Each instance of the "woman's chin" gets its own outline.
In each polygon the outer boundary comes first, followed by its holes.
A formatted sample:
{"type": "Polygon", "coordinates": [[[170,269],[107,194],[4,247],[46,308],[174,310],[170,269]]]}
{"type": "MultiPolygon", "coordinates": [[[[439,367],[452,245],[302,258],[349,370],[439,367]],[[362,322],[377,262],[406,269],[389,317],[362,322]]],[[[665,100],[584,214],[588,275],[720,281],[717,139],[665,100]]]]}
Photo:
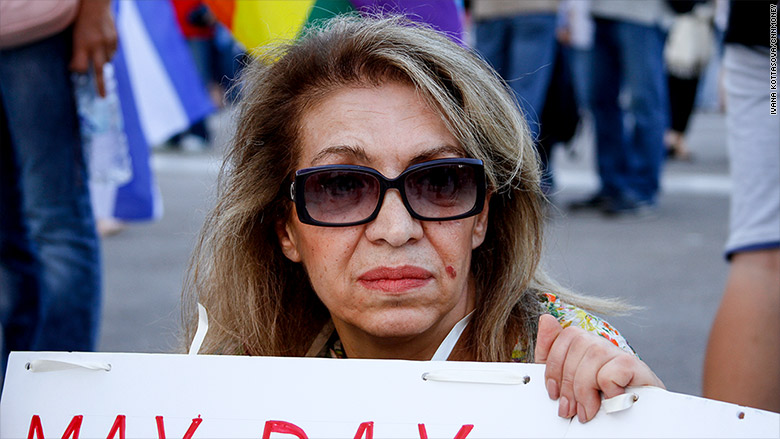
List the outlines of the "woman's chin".
{"type": "Polygon", "coordinates": [[[367,317],[356,322],[355,326],[370,336],[390,341],[398,339],[404,339],[413,338],[426,332],[436,325],[439,319],[433,311],[423,311],[415,309],[393,309],[374,313],[367,317]]]}

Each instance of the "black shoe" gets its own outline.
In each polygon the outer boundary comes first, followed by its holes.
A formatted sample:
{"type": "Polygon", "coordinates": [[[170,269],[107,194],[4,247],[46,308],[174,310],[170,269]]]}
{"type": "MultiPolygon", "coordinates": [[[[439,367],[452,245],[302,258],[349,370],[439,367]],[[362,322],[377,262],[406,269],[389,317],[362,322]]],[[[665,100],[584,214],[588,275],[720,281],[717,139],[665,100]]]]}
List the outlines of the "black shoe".
{"type": "Polygon", "coordinates": [[[613,203],[613,198],[600,193],[596,193],[596,194],[586,199],[578,201],[571,202],[568,207],[570,211],[585,210],[602,210],[606,208],[613,203]]]}

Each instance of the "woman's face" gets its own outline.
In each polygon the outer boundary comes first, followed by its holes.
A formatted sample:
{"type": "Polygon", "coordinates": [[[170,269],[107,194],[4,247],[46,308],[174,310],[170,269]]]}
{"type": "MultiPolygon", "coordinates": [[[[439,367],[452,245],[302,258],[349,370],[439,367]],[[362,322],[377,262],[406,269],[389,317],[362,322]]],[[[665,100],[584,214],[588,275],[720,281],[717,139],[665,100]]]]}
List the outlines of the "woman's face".
{"type": "MultiPolygon", "coordinates": [[[[474,307],[474,287],[470,269],[471,251],[483,242],[487,221],[487,201],[481,214],[459,220],[438,222],[416,220],[409,215],[397,190],[387,190],[377,218],[367,224],[344,227],[323,227],[300,223],[294,209],[290,218],[277,229],[283,252],[291,261],[303,263],[314,290],[330,312],[348,355],[354,357],[429,358],[452,327],[474,307]]],[[[345,87],[334,91],[303,113],[300,158],[295,169],[334,164],[360,165],[375,169],[388,178],[394,178],[411,165],[439,158],[465,157],[463,150],[437,114],[418,96],[412,86],[389,81],[381,86],[345,87]]]]}

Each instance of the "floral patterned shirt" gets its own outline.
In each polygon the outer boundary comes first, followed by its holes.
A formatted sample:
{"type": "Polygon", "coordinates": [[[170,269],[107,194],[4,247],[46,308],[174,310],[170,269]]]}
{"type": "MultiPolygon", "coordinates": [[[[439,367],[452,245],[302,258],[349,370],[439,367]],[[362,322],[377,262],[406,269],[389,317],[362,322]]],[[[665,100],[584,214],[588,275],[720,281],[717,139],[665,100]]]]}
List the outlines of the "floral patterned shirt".
{"type": "MultiPolygon", "coordinates": [[[[548,313],[552,315],[559,321],[563,328],[571,326],[579,327],[585,330],[596,334],[606,339],[613,344],[625,351],[636,355],[636,353],[621,334],[606,321],[580,308],[563,302],[556,295],[549,293],[545,293],[542,297],[542,301],[548,313]]],[[[511,357],[514,362],[526,362],[527,350],[524,340],[519,340],[512,352],[511,357]]]]}
{"type": "MultiPolygon", "coordinates": [[[[550,293],[545,293],[542,297],[542,305],[546,308],[547,312],[555,317],[564,328],[571,326],[579,327],[587,331],[599,335],[625,351],[637,355],[620,333],[606,321],[580,308],[563,302],[556,296],[550,293]]],[[[329,339],[323,356],[330,358],[347,358],[340,340],[334,330],[334,335],[329,339]]],[[[523,340],[519,340],[512,350],[511,357],[513,362],[527,362],[527,349],[526,344],[523,340]]]]}

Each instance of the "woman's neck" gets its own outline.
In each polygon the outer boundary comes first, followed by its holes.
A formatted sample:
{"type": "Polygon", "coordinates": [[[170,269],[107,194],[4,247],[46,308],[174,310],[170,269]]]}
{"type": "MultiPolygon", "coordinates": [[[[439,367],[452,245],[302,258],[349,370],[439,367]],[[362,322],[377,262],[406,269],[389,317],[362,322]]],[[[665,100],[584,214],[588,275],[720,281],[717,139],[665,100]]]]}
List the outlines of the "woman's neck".
{"type": "MultiPolygon", "coordinates": [[[[348,358],[393,359],[418,360],[424,361],[431,360],[445,339],[452,340],[452,344],[457,342],[464,327],[469,319],[460,324],[461,320],[471,312],[473,308],[469,307],[460,312],[455,314],[449,319],[445,319],[422,333],[407,336],[389,337],[379,337],[366,332],[345,322],[334,319],[334,324],[344,350],[348,358]]],[[[444,356],[438,359],[446,359],[452,350],[451,344],[438,354],[444,356]]]]}
{"type": "Polygon", "coordinates": [[[376,339],[372,337],[353,337],[348,332],[344,336],[340,335],[345,331],[339,331],[342,346],[348,358],[381,359],[392,359],[421,360],[423,361],[430,360],[439,345],[437,344],[432,345],[418,338],[405,337],[376,339]]]}

